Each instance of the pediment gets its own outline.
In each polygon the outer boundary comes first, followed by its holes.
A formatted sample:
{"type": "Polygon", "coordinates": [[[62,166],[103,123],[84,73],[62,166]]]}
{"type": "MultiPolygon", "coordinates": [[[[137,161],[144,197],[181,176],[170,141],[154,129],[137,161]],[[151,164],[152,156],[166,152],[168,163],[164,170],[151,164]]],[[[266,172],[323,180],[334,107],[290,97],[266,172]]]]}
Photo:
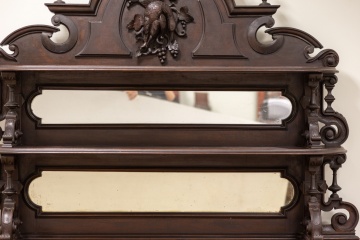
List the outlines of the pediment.
{"type": "Polygon", "coordinates": [[[264,1],[259,5],[247,6],[237,6],[233,0],[165,0],[161,1],[151,0],[92,0],[87,4],[66,4],[58,2],[46,5],[49,10],[55,14],[52,20],[53,26],[35,25],[22,28],[12,33],[1,42],[1,46],[8,45],[13,52],[11,55],[0,48],[0,65],[19,68],[33,66],[105,66],[113,68],[121,68],[162,67],[162,69],[178,67],[183,68],[205,67],[210,68],[229,68],[242,70],[253,68],[267,68],[287,67],[295,69],[304,68],[333,68],[338,64],[339,58],[334,50],[324,50],[314,57],[309,56],[315,49],[323,47],[319,41],[309,34],[295,28],[272,28],[275,22],[272,17],[278,10],[280,6],[276,5],[271,5],[264,1]],[[69,31],[69,37],[64,43],[55,43],[50,38],[60,24],[65,25],[69,31]],[[272,35],[273,41],[264,43],[257,39],[257,32],[263,26],[268,27],[266,33],[272,35]]]}

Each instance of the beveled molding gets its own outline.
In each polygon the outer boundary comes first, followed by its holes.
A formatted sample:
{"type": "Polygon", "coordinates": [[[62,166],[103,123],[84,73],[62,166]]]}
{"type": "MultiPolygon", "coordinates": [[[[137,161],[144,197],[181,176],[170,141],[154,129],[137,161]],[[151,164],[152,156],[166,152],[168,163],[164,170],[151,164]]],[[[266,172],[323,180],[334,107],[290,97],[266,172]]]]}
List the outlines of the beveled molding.
{"type": "Polygon", "coordinates": [[[223,0],[227,6],[229,17],[233,17],[252,16],[269,16],[275,14],[280,6],[280,5],[265,5],[259,4],[261,5],[244,6],[240,6],[235,4],[235,0],[223,0]]]}
{"type": "Polygon", "coordinates": [[[83,16],[96,16],[100,5],[101,5],[102,0],[92,0],[87,4],[66,4],[62,2],[49,3],[45,4],[49,9],[52,12],[56,14],[70,15],[83,16]]]}
{"type": "MultiPolygon", "coordinates": [[[[57,3],[50,3],[46,4],[50,11],[56,14],[71,15],[93,16],[97,14],[98,9],[102,0],[91,0],[89,4],[68,4],[56,2],[57,3]]],[[[264,15],[271,15],[275,14],[280,5],[265,5],[243,6],[238,6],[235,4],[235,0],[223,0],[226,4],[230,16],[233,17],[248,16],[255,15],[253,16],[264,15]]]]}
{"type": "Polygon", "coordinates": [[[24,182],[24,191],[22,192],[26,205],[35,212],[36,216],[40,218],[55,217],[71,217],[75,218],[92,217],[135,217],[181,217],[204,218],[243,218],[282,219],[287,218],[287,213],[296,206],[300,198],[300,184],[289,172],[288,166],[283,166],[271,168],[243,168],[239,167],[235,168],[217,168],[215,169],[203,167],[185,168],[170,168],[166,167],[156,168],[143,168],[139,167],[135,168],[105,168],[93,170],[94,168],[85,166],[81,167],[65,166],[58,167],[50,166],[36,166],[35,170],[24,182]],[[220,173],[247,173],[251,172],[258,173],[266,173],[273,172],[280,173],[280,177],[289,181],[293,187],[294,191],[294,195],[291,201],[286,205],[281,207],[279,212],[270,213],[237,212],[232,213],[230,212],[217,213],[207,212],[128,212],[43,212],[42,207],[34,203],[29,196],[29,188],[31,183],[37,178],[42,177],[42,171],[55,171],[71,171],[86,172],[90,171],[99,172],[156,172],[182,172],[203,173],[207,172],[220,173]]]}

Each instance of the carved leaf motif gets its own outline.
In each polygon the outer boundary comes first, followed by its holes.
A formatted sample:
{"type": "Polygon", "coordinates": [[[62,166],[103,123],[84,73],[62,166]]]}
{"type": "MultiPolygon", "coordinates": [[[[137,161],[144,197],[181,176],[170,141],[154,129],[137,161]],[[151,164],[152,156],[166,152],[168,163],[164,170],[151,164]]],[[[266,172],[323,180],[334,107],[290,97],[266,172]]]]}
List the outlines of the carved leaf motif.
{"type": "Polygon", "coordinates": [[[142,15],[138,14],[137,13],[134,17],[134,18],[127,26],[128,29],[131,30],[139,31],[144,25],[144,17],[142,15]]]}
{"type": "Polygon", "coordinates": [[[185,6],[180,8],[179,19],[180,21],[184,21],[188,23],[190,23],[194,21],[194,18],[189,14],[189,10],[187,6],[185,6]]]}

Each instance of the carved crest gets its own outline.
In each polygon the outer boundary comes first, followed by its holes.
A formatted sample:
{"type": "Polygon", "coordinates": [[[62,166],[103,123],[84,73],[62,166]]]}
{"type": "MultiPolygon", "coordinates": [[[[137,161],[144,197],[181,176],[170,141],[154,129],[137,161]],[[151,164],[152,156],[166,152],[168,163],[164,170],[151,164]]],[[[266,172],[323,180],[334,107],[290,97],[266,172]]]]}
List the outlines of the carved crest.
{"type": "Polygon", "coordinates": [[[127,0],[128,9],[134,4],[139,4],[145,8],[144,15],[136,14],[131,22],[126,26],[130,30],[134,30],[136,37],[136,39],[142,43],[137,51],[136,56],[139,57],[145,55],[157,55],[163,65],[166,61],[167,52],[169,51],[172,57],[175,58],[179,55],[179,46],[175,36],[186,37],[186,30],[187,24],[194,21],[193,17],[189,14],[188,6],[183,6],[178,10],[173,0],[168,3],[164,0],[127,0]]]}

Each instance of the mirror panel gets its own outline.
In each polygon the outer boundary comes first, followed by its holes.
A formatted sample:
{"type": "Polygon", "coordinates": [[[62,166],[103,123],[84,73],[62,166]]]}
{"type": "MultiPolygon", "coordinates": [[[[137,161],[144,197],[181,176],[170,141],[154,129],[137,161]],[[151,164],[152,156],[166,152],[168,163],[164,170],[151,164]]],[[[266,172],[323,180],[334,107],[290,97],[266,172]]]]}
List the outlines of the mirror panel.
{"type": "Polygon", "coordinates": [[[126,213],[133,212],[195,212],[218,213],[222,212],[235,213],[245,212],[250,213],[278,213],[281,207],[289,204],[294,196],[294,188],[288,180],[280,177],[280,173],[276,172],[261,173],[243,172],[111,172],[53,171],[44,171],[41,177],[34,180],[30,183],[29,190],[30,199],[37,205],[42,206],[42,212],[122,212],[126,213]]]}
{"type": "Polygon", "coordinates": [[[35,97],[31,104],[32,113],[42,119],[41,124],[256,124],[281,124],[283,120],[289,117],[292,111],[292,105],[288,98],[282,97],[281,92],[247,91],[149,91],[143,90],[139,91],[91,90],[43,90],[41,95],[35,97]]]}

